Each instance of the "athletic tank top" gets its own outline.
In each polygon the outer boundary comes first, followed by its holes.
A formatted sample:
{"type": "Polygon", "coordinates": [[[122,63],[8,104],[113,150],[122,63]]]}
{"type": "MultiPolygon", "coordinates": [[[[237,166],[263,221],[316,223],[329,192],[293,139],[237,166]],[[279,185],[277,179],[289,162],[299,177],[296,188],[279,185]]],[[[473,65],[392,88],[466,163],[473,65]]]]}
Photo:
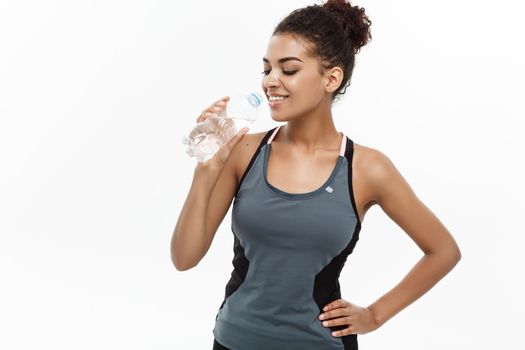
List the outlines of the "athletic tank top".
{"type": "Polygon", "coordinates": [[[236,189],[232,211],[232,231],[234,235],[234,256],[232,262],[234,268],[225,289],[225,297],[217,313],[213,333],[215,340],[232,350],[358,350],[357,334],[335,337],[330,332],[346,328],[345,326],[324,327],[318,317],[324,306],[330,302],[342,298],[338,279],[343,266],[358,240],[361,223],[358,216],[352,186],[352,172],[353,142],[341,132],[342,140],[339,156],[331,174],[322,186],[313,191],[305,193],[288,193],[268,183],[268,161],[272,140],[279,130],[279,126],[268,131],[260,143],[241,179],[236,189]]]}

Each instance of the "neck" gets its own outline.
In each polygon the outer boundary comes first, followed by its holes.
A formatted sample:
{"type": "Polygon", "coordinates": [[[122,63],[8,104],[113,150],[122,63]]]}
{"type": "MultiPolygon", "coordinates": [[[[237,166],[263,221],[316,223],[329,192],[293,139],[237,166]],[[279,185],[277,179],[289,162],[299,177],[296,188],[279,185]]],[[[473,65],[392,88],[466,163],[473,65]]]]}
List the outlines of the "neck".
{"type": "Polygon", "coordinates": [[[275,138],[279,143],[286,144],[300,151],[308,152],[322,149],[326,150],[331,149],[336,149],[340,147],[341,137],[340,133],[336,130],[330,110],[321,117],[318,114],[314,117],[312,112],[311,116],[305,116],[289,121],[281,127],[275,138]]]}

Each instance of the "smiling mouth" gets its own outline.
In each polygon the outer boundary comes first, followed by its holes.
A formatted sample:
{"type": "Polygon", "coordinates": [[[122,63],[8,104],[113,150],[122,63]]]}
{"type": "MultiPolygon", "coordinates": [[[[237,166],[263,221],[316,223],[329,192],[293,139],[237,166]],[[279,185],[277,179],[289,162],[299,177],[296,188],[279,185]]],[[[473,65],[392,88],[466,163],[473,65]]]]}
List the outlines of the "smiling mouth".
{"type": "Polygon", "coordinates": [[[284,96],[276,99],[270,99],[269,97],[269,106],[272,107],[276,106],[283,103],[283,102],[287,100],[288,96],[284,96]]]}

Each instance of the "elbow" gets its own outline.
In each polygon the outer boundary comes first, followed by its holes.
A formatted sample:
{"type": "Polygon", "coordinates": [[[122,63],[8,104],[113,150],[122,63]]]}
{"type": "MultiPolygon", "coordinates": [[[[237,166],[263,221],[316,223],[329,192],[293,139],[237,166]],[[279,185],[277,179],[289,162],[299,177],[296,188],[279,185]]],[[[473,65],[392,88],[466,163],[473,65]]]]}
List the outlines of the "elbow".
{"type": "Polygon", "coordinates": [[[460,251],[459,247],[455,246],[445,252],[446,256],[446,258],[449,262],[452,268],[458,264],[462,257],[461,251],[460,251]]]}
{"type": "Polygon", "coordinates": [[[454,261],[454,264],[456,264],[461,260],[462,256],[462,254],[458,244],[454,238],[451,238],[447,245],[446,246],[445,250],[450,259],[454,261]]]}
{"type": "Polygon", "coordinates": [[[173,265],[177,271],[184,271],[188,270],[192,268],[196,265],[196,263],[189,261],[188,257],[183,254],[181,254],[177,253],[176,241],[172,238],[171,244],[170,247],[170,258],[173,265]]]}
{"type": "Polygon", "coordinates": [[[177,259],[177,257],[172,251],[171,255],[171,259],[172,263],[177,271],[186,271],[194,267],[196,265],[194,264],[188,264],[190,263],[180,261],[180,259],[177,259]]]}
{"type": "Polygon", "coordinates": [[[456,263],[460,261],[462,257],[461,251],[459,247],[455,241],[454,243],[450,250],[451,251],[450,255],[452,256],[456,263]]]}
{"type": "Polygon", "coordinates": [[[450,254],[451,258],[450,269],[451,269],[455,268],[461,259],[462,258],[461,251],[458,249],[456,249],[450,254]]]}
{"type": "Polygon", "coordinates": [[[458,246],[456,254],[456,258],[458,262],[460,261],[462,257],[461,252],[458,246]]]}
{"type": "Polygon", "coordinates": [[[176,270],[179,271],[186,271],[192,268],[192,266],[185,266],[175,265],[176,270]]]}
{"type": "Polygon", "coordinates": [[[455,255],[456,263],[458,263],[461,259],[462,257],[460,249],[458,248],[455,255]]]}
{"type": "Polygon", "coordinates": [[[195,265],[188,264],[184,264],[178,263],[172,260],[172,262],[174,266],[177,271],[186,271],[194,267],[195,265]]]}
{"type": "Polygon", "coordinates": [[[433,255],[440,256],[440,259],[447,263],[452,268],[461,260],[462,256],[461,250],[459,248],[456,244],[438,249],[437,249],[437,250],[425,253],[427,255],[433,255]]]}

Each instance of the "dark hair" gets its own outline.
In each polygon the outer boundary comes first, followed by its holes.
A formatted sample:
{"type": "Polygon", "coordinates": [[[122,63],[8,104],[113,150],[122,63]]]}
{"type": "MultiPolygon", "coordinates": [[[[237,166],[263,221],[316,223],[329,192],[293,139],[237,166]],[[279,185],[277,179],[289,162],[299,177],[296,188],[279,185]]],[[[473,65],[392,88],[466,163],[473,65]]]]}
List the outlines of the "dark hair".
{"type": "Polygon", "coordinates": [[[332,101],[346,92],[346,87],[349,86],[355,62],[355,55],[359,52],[361,47],[368,43],[371,38],[370,28],[371,22],[365,14],[364,9],[357,6],[352,6],[349,1],[341,0],[329,0],[321,5],[313,5],[294,10],[277,25],[272,34],[289,34],[308,40],[312,45],[308,45],[308,54],[319,57],[321,62],[319,69],[321,75],[325,70],[339,65],[343,70],[344,76],[340,86],[333,92],[332,101]]]}

